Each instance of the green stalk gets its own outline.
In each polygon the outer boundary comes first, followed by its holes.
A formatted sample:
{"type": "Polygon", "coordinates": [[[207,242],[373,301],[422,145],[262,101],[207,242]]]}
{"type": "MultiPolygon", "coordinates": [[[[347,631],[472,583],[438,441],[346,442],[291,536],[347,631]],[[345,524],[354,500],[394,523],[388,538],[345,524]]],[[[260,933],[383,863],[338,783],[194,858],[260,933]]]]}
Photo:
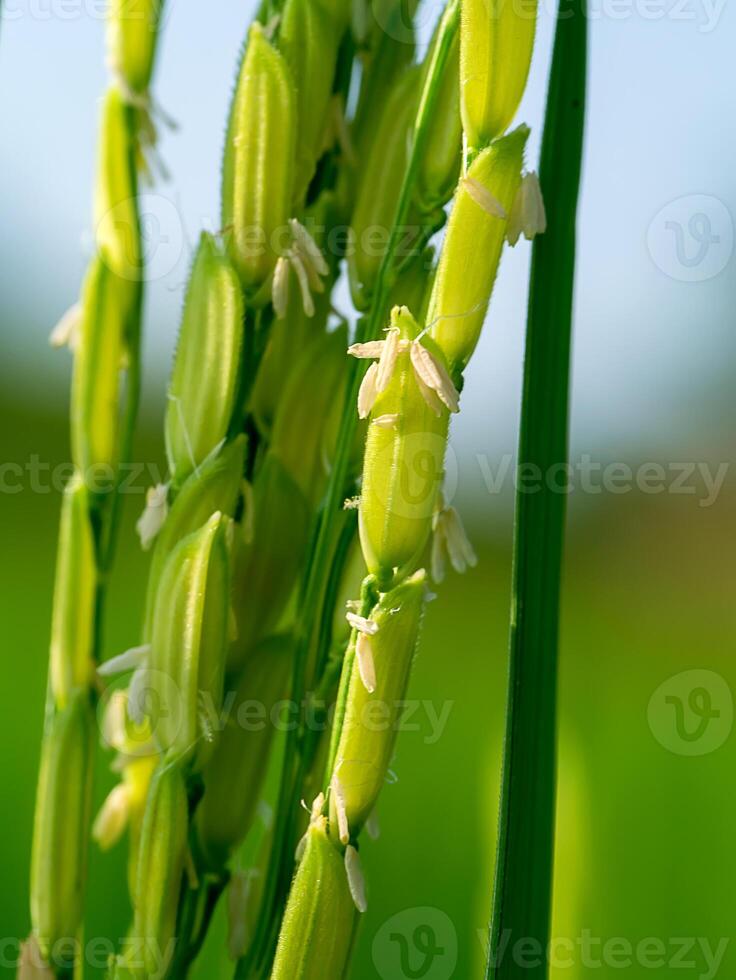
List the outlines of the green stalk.
{"type": "MultiPolygon", "coordinates": [[[[345,399],[335,458],[311,553],[305,570],[299,606],[292,701],[300,705],[305,692],[305,671],[309,649],[322,608],[321,601],[331,565],[335,522],[341,513],[357,419],[354,409],[362,376],[361,365],[351,360],[346,369],[348,376],[345,399]]],[[[408,214],[418,170],[429,135],[433,112],[438,100],[443,71],[449,57],[459,21],[459,0],[450,0],[443,16],[443,22],[420,101],[411,151],[388,243],[377,278],[374,301],[367,317],[359,322],[355,340],[361,342],[378,337],[388,314],[387,306],[404,222],[408,214]]],[[[285,752],[274,832],[274,843],[256,935],[249,954],[238,962],[235,973],[237,980],[264,975],[270,963],[278,924],[280,903],[288,890],[293,868],[293,829],[295,821],[294,801],[306,774],[305,758],[297,759],[299,731],[289,731],[285,752]]]]}
{"type": "Polygon", "coordinates": [[[518,467],[534,465],[542,476],[541,490],[533,494],[518,492],[511,622],[508,708],[494,900],[486,980],[505,980],[519,975],[512,954],[513,944],[521,939],[539,944],[539,964],[525,971],[530,980],[540,980],[548,975],[547,951],[550,927],[554,839],[556,760],[556,693],[560,591],[566,504],[564,491],[547,486],[568,458],[568,400],[577,210],[583,143],[587,29],[585,0],[560,0],[539,178],[547,205],[548,231],[534,242],[528,321],[518,467]]]}

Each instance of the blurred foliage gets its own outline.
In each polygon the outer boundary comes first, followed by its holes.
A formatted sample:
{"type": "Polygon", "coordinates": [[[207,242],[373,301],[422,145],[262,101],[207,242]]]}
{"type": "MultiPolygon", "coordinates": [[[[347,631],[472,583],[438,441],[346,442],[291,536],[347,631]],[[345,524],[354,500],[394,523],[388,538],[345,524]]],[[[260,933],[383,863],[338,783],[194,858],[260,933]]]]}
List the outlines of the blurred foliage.
{"type": "MultiPolygon", "coordinates": [[[[553,970],[553,978],[670,976],[677,937],[708,941],[713,949],[732,932],[736,902],[731,884],[736,876],[736,796],[731,790],[736,763],[734,735],[709,755],[689,758],[663,748],[650,731],[646,711],[653,692],[670,676],[693,667],[716,671],[735,690],[733,604],[736,570],[731,546],[736,530],[733,488],[726,487],[714,506],[701,509],[695,496],[604,495],[584,501],[573,496],[565,578],[562,638],[560,737],[561,783],[555,897],[555,934],[573,940],[575,965],[553,970]],[[619,937],[634,945],[650,936],[664,942],[666,963],[659,968],[622,967],[623,954],[610,954],[608,967],[582,963],[584,931],[606,943],[619,937]]],[[[479,978],[489,907],[505,685],[511,527],[507,520],[502,537],[484,532],[483,515],[499,505],[493,497],[475,501],[476,521],[468,527],[480,554],[479,567],[465,578],[450,577],[429,609],[410,694],[420,704],[399,740],[394,766],[396,785],[387,785],[380,804],[381,839],[362,845],[370,898],[356,953],[352,980],[402,980],[384,965],[397,959],[402,931],[418,965],[423,961],[411,944],[417,938],[415,909],[430,907],[444,913],[435,932],[440,944],[457,936],[457,964],[438,958],[432,977],[479,978]]],[[[59,493],[34,490],[28,473],[21,492],[0,494],[0,535],[4,555],[0,575],[5,668],[0,723],[6,751],[0,798],[3,882],[0,892],[0,936],[21,938],[28,932],[28,861],[44,695],[59,493]]],[[[126,506],[119,558],[111,585],[105,650],[117,653],[138,642],[147,562],[132,531],[148,481],[139,476],[126,506]]],[[[0,395],[3,424],[0,462],[26,465],[35,456],[52,470],[68,458],[64,405],[53,415],[0,395]]],[[[86,938],[123,936],[128,920],[123,847],[105,856],[92,852],[86,938]]],[[[736,950],[729,948],[717,974],[709,973],[700,946],[683,954],[679,977],[736,976],[736,950]]],[[[197,977],[232,976],[213,948],[224,939],[221,915],[197,977]]],[[[163,447],[143,431],[134,456],[162,467],[163,447]]],[[[102,758],[94,797],[99,804],[113,782],[102,758]]],[[[11,976],[12,945],[5,944],[0,973],[11,976]]]]}

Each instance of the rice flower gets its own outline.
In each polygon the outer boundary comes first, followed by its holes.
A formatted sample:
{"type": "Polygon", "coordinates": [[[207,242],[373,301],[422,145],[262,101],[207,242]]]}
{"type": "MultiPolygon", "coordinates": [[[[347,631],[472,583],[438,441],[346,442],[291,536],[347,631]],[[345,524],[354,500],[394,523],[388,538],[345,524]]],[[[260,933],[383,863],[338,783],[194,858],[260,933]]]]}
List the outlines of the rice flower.
{"type": "MultiPolygon", "coordinates": [[[[359,411],[380,419],[391,418],[391,424],[370,425],[366,441],[359,519],[361,545],[369,570],[383,580],[389,579],[394,569],[409,569],[419,557],[429,537],[436,500],[443,478],[450,408],[457,409],[457,392],[444,365],[442,351],[426,347],[426,338],[418,339],[419,327],[407,309],[394,309],[390,329],[398,331],[399,342],[391,357],[394,366],[380,375],[380,366],[374,365],[364,381],[363,398],[359,411]],[[386,386],[378,391],[388,375],[386,386]]],[[[353,356],[385,358],[390,339],[350,349],[353,356]]]]}
{"type": "Polygon", "coordinates": [[[281,239],[287,234],[294,187],[294,163],[297,132],[294,82],[285,58],[269,41],[262,26],[255,22],[251,28],[239,75],[229,121],[223,165],[222,202],[222,221],[230,257],[250,300],[256,302],[256,294],[272,275],[280,250],[281,239]]]}
{"type": "MultiPolygon", "coordinates": [[[[73,952],[81,918],[88,845],[87,833],[90,816],[95,723],[88,691],[76,691],[70,699],[66,707],[49,718],[43,744],[38,786],[32,852],[31,881],[31,909],[33,930],[43,957],[47,962],[60,951],[73,952]]],[[[52,965],[58,970],[72,967],[74,963],[56,962],[52,965]]]]}
{"type": "Polygon", "coordinates": [[[460,86],[462,119],[468,145],[475,150],[482,149],[504,133],[515,116],[525,88],[531,62],[537,20],[537,0],[463,0],[461,5],[460,58],[460,86]]]}
{"type": "Polygon", "coordinates": [[[64,709],[75,691],[88,689],[94,674],[93,651],[94,647],[94,612],[98,577],[97,573],[94,537],[89,515],[89,496],[82,480],[76,475],[65,489],[62,506],[52,618],[50,658],[50,690],[57,709],[64,709]]]}
{"type": "Polygon", "coordinates": [[[453,370],[462,371],[473,353],[482,329],[496,276],[507,228],[507,222],[520,184],[524,150],[529,130],[523,125],[510,134],[495,141],[489,148],[478,155],[459,184],[447,230],[427,315],[431,335],[443,352],[453,370]]]}
{"type": "Polygon", "coordinates": [[[207,699],[209,708],[217,712],[221,703],[230,611],[229,591],[230,561],[228,539],[232,522],[219,512],[214,514],[202,528],[185,538],[171,553],[166,563],[157,592],[156,607],[151,638],[151,657],[144,684],[156,696],[146,699],[156,708],[156,715],[149,718],[154,736],[166,756],[199,770],[210,754],[212,746],[202,722],[201,701],[207,699]]]}
{"type": "Polygon", "coordinates": [[[127,357],[126,335],[129,322],[121,297],[126,291],[126,285],[111,269],[104,256],[98,254],[93,259],[84,285],[82,302],[83,310],[79,342],[75,354],[71,401],[71,439],[73,460],[88,486],[102,488],[102,483],[112,484],[119,460],[121,433],[121,373],[127,357]]]}
{"type": "Polygon", "coordinates": [[[136,131],[133,113],[119,90],[111,86],[106,95],[103,106],[94,206],[94,225],[96,246],[119,279],[130,284],[131,303],[135,301],[137,286],[142,278],[142,258],[139,219],[137,206],[136,143],[136,131]]]}
{"type": "MultiPolygon", "coordinates": [[[[370,642],[375,671],[375,685],[373,691],[368,690],[358,669],[353,669],[350,677],[341,732],[335,755],[331,786],[337,779],[349,840],[355,838],[371,814],[386,778],[395,744],[398,716],[405,696],[411,667],[415,652],[426,595],[426,573],[422,569],[382,596],[369,619],[378,627],[370,642]]],[[[330,796],[330,828],[336,834],[341,822],[337,799],[334,793],[330,796]]]]}
{"type": "Polygon", "coordinates": [[[357,915],[342,854],[332,843],[327,833],[327,819],[318,815],[311,823],[306,835],[304,851],[294,879],[281,928],[271,980],[322,980],[344,976],[348,962],[357,921],[357,915]]]}
{"type": "Polygon", "coordinates": [[[113,71],[131,94],[141,97],[147,94],[152,76],[164,0],[109,0],[107,40],[109,62],[113,71]]]}
{"type": "Polygon", "coordinates": [[[143,637],[146,642],[150,641],[151,628],[158,585],[166,560],[175,546],[184,538],[201,528],[213,513],[220,512],[229,517],[234,517],[240,500],[247,442],[247,438],[242,434],[215,451],[184,481],[168,511],[167,516],[156,537],[149,570],[143,637]]]}
{"type": "Polygon", "coordinates": [[[323,3],[312,0],[287,0],[283,8],[278,31],[278,46],[290,68],[296,91],[296,113],[297,127],[294,202],[297,207],[302,203],[316,166],[328,120],[328,110],[331,99],[339,45],[342,39],[340,26],[335,17],[323,3]]]}
{"type": "Polygon", "coordinates": [[[420,70],[415,68],[407,71],[388,99],[359,178],[356,200],[351,223],[351,239],[348,260],[351,290],[354,304],[360,311],[369,307],[377,276],[385,253],[407,163],[409,134],[414,122],[419,94],[420,70]]]}
{"type": "Polygon", "coordinates": [[[228,432],[235,402],[243,338],[243,304],[240,284],[230,261],[220,250],[212,235],[202,234],[187,291],[175,360],[169,387],[165,429],[168,461],[174,483],[179,484],[202,464],[223,441],[228,432]]]}
{"type": "Polygon", "coordinates": [[[507,240],[512,247],[516,245],[522,233],[527,240],[532,240],[538,234],[545,233],[547,226],[546,213],[539,180],[535,172],[531,172],[524,175],[514,201],[509,218],[507,230],[507,240]]]}
{"type": "MultiPolygon", "coordinates": [[[[462,153],[462,125],[460,111],[459,61],[459,40],[456,36],[443,73],[438,100],[429,130],[428,141],[420,161],[417,179],[417,194],[423,212],[432,213],[442,208],[451,196],[460,172],[462,153]]],[[[431,63],[436,34],[425,60],[423,74],[424,78],[431,63]]],[[[406,297],[406,305],[411,305],[406,297]]]]}
{"type": "Polygon", "coordinates": [[[139,938],[139,943],[128,946],[130,962],[126,964],[126,952],[115,964],[114,977],[133,976],[141,979],[162,974],[174,953],[177,941],[176,922],[180,888],[185,865],[188,822],[186,790],[182,774],[176,766],[164,764],[155,774],[151,783],[139,843],[136,888],[134,898],[134,918],[132,934],[139,938]]]}

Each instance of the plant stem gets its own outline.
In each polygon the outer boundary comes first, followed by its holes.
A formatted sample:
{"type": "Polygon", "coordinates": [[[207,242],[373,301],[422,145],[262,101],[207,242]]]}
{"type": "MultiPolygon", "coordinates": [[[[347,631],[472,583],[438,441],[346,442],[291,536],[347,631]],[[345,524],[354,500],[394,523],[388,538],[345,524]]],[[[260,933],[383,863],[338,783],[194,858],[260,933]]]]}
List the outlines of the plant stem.
{"type": "MultiPolygon", "coordinates": [[[[539,493],[517,495],[510,643],[509,694],[494,899],[486,980],[505,980],[519,973],[508,952],[516,940],[535,941],[541,953],[538,966],[526,970],[529,980],[540,980],[548,975],[547,949],[550,929],[554,838],[556,760],[556,693],[560,590],[566,503],[565,493],[543,481],[539,493]]],[[[577,210],[583,140],[587,29],[585,0],[560,0],[539,177],[547,206],[549,232],[535,240],[532,263],[518,467],[533,465],[546,477],[568,461],[568,396],[577,210]]]]}

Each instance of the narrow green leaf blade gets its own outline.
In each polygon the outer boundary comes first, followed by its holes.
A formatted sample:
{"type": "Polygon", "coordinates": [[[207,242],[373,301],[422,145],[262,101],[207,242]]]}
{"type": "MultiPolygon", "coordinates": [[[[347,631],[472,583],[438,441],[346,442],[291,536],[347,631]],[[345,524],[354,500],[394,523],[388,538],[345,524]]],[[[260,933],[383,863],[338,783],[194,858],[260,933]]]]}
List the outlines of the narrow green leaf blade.
{"type": "Polygon", "coordinates": [[[518,494],[510,642],[509,697],[493,914],[486,980],[508,980],[520,974],[513,953],[515,943],[525,939],[525,977],[537,980],[548,976],[547,950],[550,930],[555,808],[555,729],[559,607],[566,496],[552,481],[564,487],[568,447],[569,375],[577,210],[583,140],[587,37],[586,0],[560,0],[539,177],[548,215],[548,233],[534,240],[519,454],[519,471],[541,475],[539,492],[518,494]]]}

